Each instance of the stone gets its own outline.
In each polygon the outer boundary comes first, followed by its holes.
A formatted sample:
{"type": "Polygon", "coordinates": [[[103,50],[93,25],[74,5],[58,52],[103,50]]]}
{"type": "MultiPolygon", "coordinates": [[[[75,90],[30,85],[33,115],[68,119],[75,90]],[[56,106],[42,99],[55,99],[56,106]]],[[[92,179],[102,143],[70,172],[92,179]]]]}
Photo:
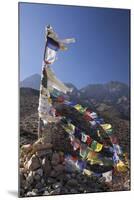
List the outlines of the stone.
{"type": "Polygon", "coordinates": [[[65,171],[65,167],[61,164],[57,164],[59,165],[54,166],[54,170],[58,173],[58,175],[64,172],[65,171]]]}
{"type": "Polygon", "coordinates": [[[47,179],[47,183],[50,184],[54,184],[56,181],[56,179],[48,177],[50,178],[47,179]]]}
{"type": "Polygon", "coordinates": [[[30,171],[27,177],[27,181],[31,184],[32,184],[34,180],[32,171],[30,171]]]}
{"type": "Polygon", "coordinates": [[[29,161],[28,160],[27,166],[29,170],[33,171],[38,169],[39,167],[40,169],[40,162],[37,156],[33,155],[29,161]]]}
{"type": "Polygon", "coordinates": [[[19,163],[19,167],[22,168],[23,168],[24,164],[24,158],[20,158],[19,163]]]}
{"type": "Polygon", "coordinates": [[[69,192],[67,188],[62,188],[61,193],[61,194],[65,195],[63,194],[68,194],[69,192]]]}
{"type": "Polygon", "coordinates": [[[58,181],[63,182],[64,180],[65,174],[61,174],[57,176],[56,179],[58,181]]]}
{"type": "Polygon", "coordinates": [[[20,178],[19,176],[20,182],[20,187],[24,188],[26,184],[26,179],[23,173],[20,173],[20,178]]]}
{"type": "Polygon", "coordinates": [[[42,183],[38,182],[35,187],[36,189],[40,190],[40,189],[44,188],[44,187],[42,183]]]}
{"type": "Polygon", "coordinates": [[[53,145],[50,143],[43,143],[39,140],[33,144],[33,150],[37,152],[38,151],[47,149],[51,149],[53,145]]]}
{"type": "Polygon", "coordinates": [[[77,180],[80,184],[83,179],[82,174],[78,174],[76,177],[77,180]]]}
{"type": "Polygon", "coordinates": [[[52,185],[53,190],[54,189],[61,188],[62,186],[63,185],[59,182],[55,183],[52,185]]]}
{"type": "Polygon", "coordinates": [[[77,177],[76,176],[75,172],[74,174],[73,172],[71,176],[73,177],[71,178],[73,178],[77,177]]]}
{"type": "Polygon", "coordinates": [[[40,181],[41,178],[39,174],[36,174],[34,177],[34,178],[36,181],[40,181]]]}
{"type": "Polygon", "coordinates": [[[22,170],[20,170],[19,176],[20,180],[26,179],[25,178],[24,174],[22,170]]]}
{"type": "Polygon", "coordinates": [[[34,193],[36,192],[31,191],[27,192],[27,195],[25,196],[31,197],[32,196],[36,196],[38,194],[34,193]]]}
{"type": "Polygon", "coordinates": [[[75,179],[70,179],[67,183],[68,186],[71,187],[77,187],[78,183],[79,182],[75,179]]]}
{"type": "Polygon", "coordinates": [[[29,191],[29,189],[31,185],[32,184],[26,181],[24,187],[25,191],[26,190],[28,189],[29,191]]]}
{"type": "Polygon", "coordinates": [[[52,150],[50,149],[44,149],[46,150],[41,150],[36,152],[36,155],[41,158],[46,156],[47,155],[51,155],[52,154],[52,150]]]}
{"type": "Polygon", "coordinates": [[[82,181],[83,184],[87,184],[88,182],[86,176],[82,181]]]}
{"type": "Polygon", "coordinates": [[[101,177],[100,179],[99,177],[99,182],[102,183],[104,183],[106,179],[105,177],[101,177]]]}
{"type": "Polygon", "coordinates": [[[58,165],[60,162],[60,157],[58,153],[53,153],[52,158],[52,162],[51,160],[52,165],[58,165]]]}
{"type": "Polygon", "coordinates": [[[59,188],[56,189],[50,192],[50,195],[56,195],[60,194],[61,189],[59,188]]]}
{"type": "Polygon", "coordinates": [[[50,174],[52,169],[50,161],[46,158],[45,157],[42,161],[42,168],[45,176],[48,177],[50,174]]]}
{"type": "Polygon", "coordinates": [[[20,173],[24,173],[23,174],[27,172],[27,168],[20,168],[20,173]]]}
{"type": "Polygon", "coordinates": [[[21,150],[25,153],[27,153],[31,151],[32,149],[32,145],[30,144],[25,144],[27,145],[23,145],[21,148],[21,150]]]}
{"type": "Polygon", "coordinates": [[[84,187],[81,186],[79,189],[79,192],[82,193],[84,192],[84,187]]]}
{"type": "Polygon", "coordinates": [[[43,170],[40,168],[35,172],[42,177],[43,175],[43,170]]]}
{"type": "Polygon", "coordinates": [[[124,187],[126,190],[130,190],[130,180],[126,180],[128,181],[124,182],[124,187]]]}
{"type": "Polygon", "coordinates": [[[58,174],[57,173],[55,170],[52,170],[50,174],[50,177],[55,178],[56,178],[58,174]]]}
{"type": "Polygon", "coordinates": [[[75,194],[79,192],[77,190],[72,188],[71,190],[70,188],[70,193],[73,194],[75,194]]]}
{"type": "Polygon", "coordinates": [[[51,185],[50,185],[46,187],[46,190],[50,193],[52,190],[51,185]]]}
{"type": "Polygon", "coordinates": [[[19,192],[20,197],[24,197],[25,191],[22,187],[19,192]]]}
{"type": "Polygon", "coordinates": [[[37,194],[38,193],[38,189],[35,189],[35,188],[31,191],[37,194]]]}
{"type": "Polygon", "coordinates": [[[64,177],[64,181],[66,182],[70,180],[71,178],[71,174],[66,174],[64,177]]]}
{"type": "Polygon", "coordinates": [[[45,195],[46,195],[46,196],[50,194],[48,193],[50,192],[46,191],[42,194],[45,195]]]}
{"type": "Polygon", "coordinates": [[[41,187],[43,188],[38,189],[38,193],[42,194],[45,190],[45,187],[41,187]]]}
{"type": "Polygon", "coordinates": [[[63,152],[59,152],[60,160],[61,163],[65,162],[64,161],[64,153],[63,152]]]}
{"type": "Polygon", "coordinates": [[[42,177],[41,182],[43,185],[45,182],[45,181],[42,177]]]}

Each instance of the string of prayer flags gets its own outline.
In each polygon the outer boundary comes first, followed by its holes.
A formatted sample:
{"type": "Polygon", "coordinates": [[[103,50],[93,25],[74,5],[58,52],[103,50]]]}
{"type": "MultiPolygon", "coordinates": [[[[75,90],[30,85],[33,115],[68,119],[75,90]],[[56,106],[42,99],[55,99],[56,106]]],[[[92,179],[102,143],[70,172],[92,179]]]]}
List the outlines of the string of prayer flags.
{"type": "Polygon", "coordinates": [[[113,165],[120,172],[125,172],[127,169],[127,161],[123,162],[123,153],[121,148],[118,143],[117,138],[113,134],[113,130],[112,125],[104,122],[104,119],[98,116],[97,113],[75,102],[68,101],[67,96],[67,92],[72,92],[72,88],[67,87],[65,84],[58,79],[50,66],[56,61],[57,57],[57,52],[60,50],[67,50],[67,44],[75,42],[75,38],[59,39],[51,26],[47,27],[46,42],[46,46],[44,56],[44,64],[42,71],[42,77],[40,89],[39,107],[38,108],[39,116],[44,123],[45,124],[49,122],[56,122],[59,118],[61,123],[64,130],[68,133],[73,150],[79,152],[74,152],[79,154],[77,158],[68,154],[65,158],[65,168],[69,171],[78,171],[88,175],[89,176],[91,175],[93,169],[94,174],[104,177],[106,182],[112,182],[112,171],[113,165]],[[81,114],[83,119],[88,123],[89,121],[89,133],[84,132],[79,128],[73,125],[73,120],[72,116],[67,117],[67,118],[62,115],[61,111],[57,112],[59,110],[54,108],[54,104],[62,105],[60,104],[67,105],[68,108],[73,107],[81,114]],[[91,167],[91,171],[86,168],[87,160],[91,167]],[[81,159],[78,159],[80,155],[81,159]],[[102,141],[102,145],[100,141],[102,141]]]}
{"type": "MultiPolygon", "coordinates": [[[[80,149],[79,150],[79,154],[85,161],[85,159],[90,162],[90,164],[94,165],[97,164],[105,166],[109,166],[108,167],[113,165],[113,163],[114,161],[115,165],[121,166],[118,164],[120,159],[118,154],[120,154],[121,156],[122,153],[119,145],[114,146],[114,149],[110,146],[112,152],[114,152],[113,157],[111,158],[102,157],[97,153],[102,151],[103,146],[105,146],[105,144],[98,143],[97,141],[93,140],[92,139],[89,135],[86,134],[82,131],[76,127],[75,126],[74,136],[73,134],[72,141],[74,142],[71,142],[74,150],[80,149]],[[75,138],[79,138],[79,141],[81,141],[81,143],[75,141],[75,138]],[[90,145],[90,149],[89,147],[90,145]]],[[[111,124],[101,124],[103,127],[107,132],[105,133],[106,132],[102,133],[105,135],[109,130],[109,132],[111,131],[112,133],[112,129],[111,124]]],[[[114,140],[116,140],[116,136],[115,138],[110,135],[109,135],[113,140],[112,139],[113,143],[112,144],[114,143],[114,140]]],[[[98,128],[98,130],[97,134],[98,133],[101,138],[102,134],[98,128]]],[[[77,108],[79,111],[81,107],[77,104],[77,108]]],[[[97,120],[92,120],[93,123],[94,121],[98,123],[97,118],[95,118],[97,120]]],[[[104,122],[102,118],[101,123],[104,122]]],[[[92,132],[92,129],[89,131],[92,132]]]]}

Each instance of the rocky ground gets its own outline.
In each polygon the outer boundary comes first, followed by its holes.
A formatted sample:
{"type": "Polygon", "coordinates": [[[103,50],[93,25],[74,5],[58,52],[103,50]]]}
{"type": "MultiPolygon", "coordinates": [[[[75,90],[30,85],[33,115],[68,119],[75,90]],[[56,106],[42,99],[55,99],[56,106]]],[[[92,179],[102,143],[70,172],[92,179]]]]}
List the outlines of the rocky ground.
{"type": "Polygon", "coordinates": [[[64,152],[62,151],[56,151],[52,150],[52,145],[49,143],[45,142],[39,145],[38,141],[32,146],[28,145],[24,147],[24,145],[21,153],[20,166],[20,196],[28,196],[45,195],[68,194],[82,193],[91,192],[95,192],[110,191],[109,187],[104,183],[103,179],[100,179],[94,176],[89,176],[89,177],[76,171],[71,171],[65,168],[64,157],[64,152]],[[26,154],[24,153],[26,150],[26,154]]]}
{"type": "MultiPolygon", "coordinates": [[[[113,176],[113,180],[111,184],[106,183],[102,177],[97,177],[93,175],[82,174],[77,170],[70,170],[66,168],[65,161],[65,157],[66,153],[74,154],[72,147],[69,140],[68,135],[62,128],[59,123],[58,125],[52,124],[45,127],[43,131],[42,137],[38,139],[37,135],[38,117],[37,111],[38,101],[38,94],[32,92],[31,94],[25,93],[21,94],[20,103],[20,168],[20,197],[46,195],[69,194],[81,193],[96,192],[101,192],[130,190],[130,177],[129,170],[125,173],[118,173],[114,172],[113,176]]],[[[129,146],[130,142],[129,133],[129,121],[120,119],[111,119],[107,118],[108,122],[111,122],[113,126],[120,143],[123,147],[129,154],[129,146]]]]}
{"type": "Polygon", "coordinates": [[[113,176],[113,180],[112,184],[105,183],[105,179],[97,177],[93,175],[88,176],[88,173],[83,174],[77,170],[70,168],[66,168],[64,156],[68,152],[72,154],[74,153],[72,147],[69,142],[67,135],[63,135],[62,129],[58,138],[56,137],[59,132],[59,127],[54,127],[51,124],[48,130],[55,130],[48,132],[42,137],[32,144],[22,145],[20,152],[20,196],[30,196],[45,195],[68,194],[96,192],[101,192],[116,191],[129,190],[129,184],[130,186],[129,177],[129,172],[124,174],[116,174],[113,176]],[[63,141],[63,143],[59,144],[59,141],[63,141]]]}

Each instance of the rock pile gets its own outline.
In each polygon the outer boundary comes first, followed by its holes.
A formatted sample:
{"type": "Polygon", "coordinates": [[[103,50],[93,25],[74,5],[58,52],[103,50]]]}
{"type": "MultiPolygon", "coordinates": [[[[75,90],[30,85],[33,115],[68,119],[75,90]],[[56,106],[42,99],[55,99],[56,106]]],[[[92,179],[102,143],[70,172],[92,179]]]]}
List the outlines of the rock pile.
{"type": "Polygon", "coordinates": [[[88,176],[81,173],[77,171],[72,171],[68,170],[65,166],[65,156],[66,148],[64,151],[58,150],[58,148],[55,149],[55,143],[47,141],[44,136],[32,144],[23,145],[20,150],[20,196],[23,197],[32,196],[45,195],[68,194],[95,192],[110,191],[109,187],[105,184],[104,180],[93,175],[88,176]]]}

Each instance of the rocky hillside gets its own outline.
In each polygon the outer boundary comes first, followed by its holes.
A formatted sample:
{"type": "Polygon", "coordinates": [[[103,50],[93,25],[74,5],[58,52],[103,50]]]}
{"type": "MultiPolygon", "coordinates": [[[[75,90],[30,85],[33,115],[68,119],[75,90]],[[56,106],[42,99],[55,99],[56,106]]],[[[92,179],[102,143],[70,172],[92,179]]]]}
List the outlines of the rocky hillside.
{"type": "Polygon", "coordinates": [[[115,112],[117,116],[124,119],[129,119],[129,110],[130,106],[129,103],[130,99],[129,95],[129,88],[126,84],[118,82],[112,81],[111,82],[104,84],[95,84],[89,85],[85,87],[80,90],[81,95],[81,99],[88,102],[89,101],[95,106],[97,110],[102,111],[110,110],[114,112],[113,113],[115,116],[115,112]]]}

